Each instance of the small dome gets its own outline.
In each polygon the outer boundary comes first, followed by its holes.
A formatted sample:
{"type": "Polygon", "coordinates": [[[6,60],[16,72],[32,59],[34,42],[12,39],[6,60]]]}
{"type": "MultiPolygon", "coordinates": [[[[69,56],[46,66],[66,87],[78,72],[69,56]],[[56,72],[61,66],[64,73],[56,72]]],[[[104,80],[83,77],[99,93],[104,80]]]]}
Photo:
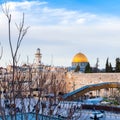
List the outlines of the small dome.
{"type": "Polygon", "coordinates": [[[40,50],[38,47],[35,54],[36,56],[40,56],[41,55],[40,50]]]}
{"type": "Polygon", "coordinates": [[[79,63],[84,62],[88,62],[88,61],[87,57],[83,54],[81,53],[76,54],[73,58],[72,63],[79,63]]]}

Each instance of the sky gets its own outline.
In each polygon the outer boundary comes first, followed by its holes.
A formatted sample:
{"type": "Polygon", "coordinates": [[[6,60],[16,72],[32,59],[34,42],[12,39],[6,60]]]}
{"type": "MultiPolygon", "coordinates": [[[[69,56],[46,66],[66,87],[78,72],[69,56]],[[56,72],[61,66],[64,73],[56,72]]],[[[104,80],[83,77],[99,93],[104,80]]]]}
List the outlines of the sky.
{"type": "MultiPolygon", "coordinates": [[[[111,62],[114,68],[115,64],[115,59],[120,56],[119,52],[120,50],[120,0],[28,0],[8,0],[6,3],[9,7],[12,18],[11,27],[12,42],[14,50],[15,50],[18,32],[15,24],[19,24],[23,13],[25,14],[25,27],[30,26],[21,44],[20,48],[18,52],[18,57],[20,54],[19,64],[21,65],[27,62],[27,57],[29,57],[29,63],[33,63],[34,61],[36,49],[40,48],[42,56],[41,62],[46,65],[63,66],[68,67],[66,66],[71,66],[72,59],[74,55],[80,52],[86,55],[89,61],[91,66],[94,67],[98,57],[99,59],[99,68],[105,68],[106,59],[109,58],[109,62],[111,62]]],[[[10,64],[12,60],[10,50],[8,39],[8,28],[7,19],[0,8],[0,38],[1,46],[3,46],[3,55],[0,61],[0,66],[5,66],[10,64]]],[[[0,6],[4,6],[4,0],[0,0],[0,6]]]]}

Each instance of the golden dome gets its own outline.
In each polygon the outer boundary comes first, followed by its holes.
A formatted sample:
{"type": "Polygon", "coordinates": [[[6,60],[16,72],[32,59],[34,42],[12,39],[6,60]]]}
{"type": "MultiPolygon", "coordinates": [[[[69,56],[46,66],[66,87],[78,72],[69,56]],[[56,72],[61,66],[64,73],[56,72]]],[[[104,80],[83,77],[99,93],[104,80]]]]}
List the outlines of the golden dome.
{"type": "Polygon", "coordinates": [[[73,58],[72,63],[79,63],[84,62],[88,62],[88,61],[87,57],[83,54],[81,53],[76,54],[73,58]]]}

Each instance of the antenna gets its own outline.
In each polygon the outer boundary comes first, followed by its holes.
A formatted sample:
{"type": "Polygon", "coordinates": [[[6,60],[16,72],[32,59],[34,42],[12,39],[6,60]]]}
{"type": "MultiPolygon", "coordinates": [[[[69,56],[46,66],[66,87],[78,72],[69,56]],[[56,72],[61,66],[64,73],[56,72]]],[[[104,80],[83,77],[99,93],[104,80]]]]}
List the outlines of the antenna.
{"type": "Polygon", "coordinates": [[[27,56],[27,63],[29,66],[29,56],[27,56]]]}
{"type": "Polygon", "coordinates": [[[53,55],[51,55],[51,66],[53,66],[53,55]]]}

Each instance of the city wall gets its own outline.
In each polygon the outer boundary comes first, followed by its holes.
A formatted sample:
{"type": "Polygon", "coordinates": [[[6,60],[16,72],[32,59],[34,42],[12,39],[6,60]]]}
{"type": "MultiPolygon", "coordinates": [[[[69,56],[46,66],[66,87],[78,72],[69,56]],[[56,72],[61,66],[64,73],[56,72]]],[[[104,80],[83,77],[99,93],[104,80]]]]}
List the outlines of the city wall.
{"type": "Polygon", "coordinates": [[[66,84],[67,88],[66,86],[66,91],[69,92],[79,88],[87,85],[100,83],[105,82],[120,82],[120,73],[76,73],[68,72],[66,76],[65,82],[66,80],[66,84]]]}

